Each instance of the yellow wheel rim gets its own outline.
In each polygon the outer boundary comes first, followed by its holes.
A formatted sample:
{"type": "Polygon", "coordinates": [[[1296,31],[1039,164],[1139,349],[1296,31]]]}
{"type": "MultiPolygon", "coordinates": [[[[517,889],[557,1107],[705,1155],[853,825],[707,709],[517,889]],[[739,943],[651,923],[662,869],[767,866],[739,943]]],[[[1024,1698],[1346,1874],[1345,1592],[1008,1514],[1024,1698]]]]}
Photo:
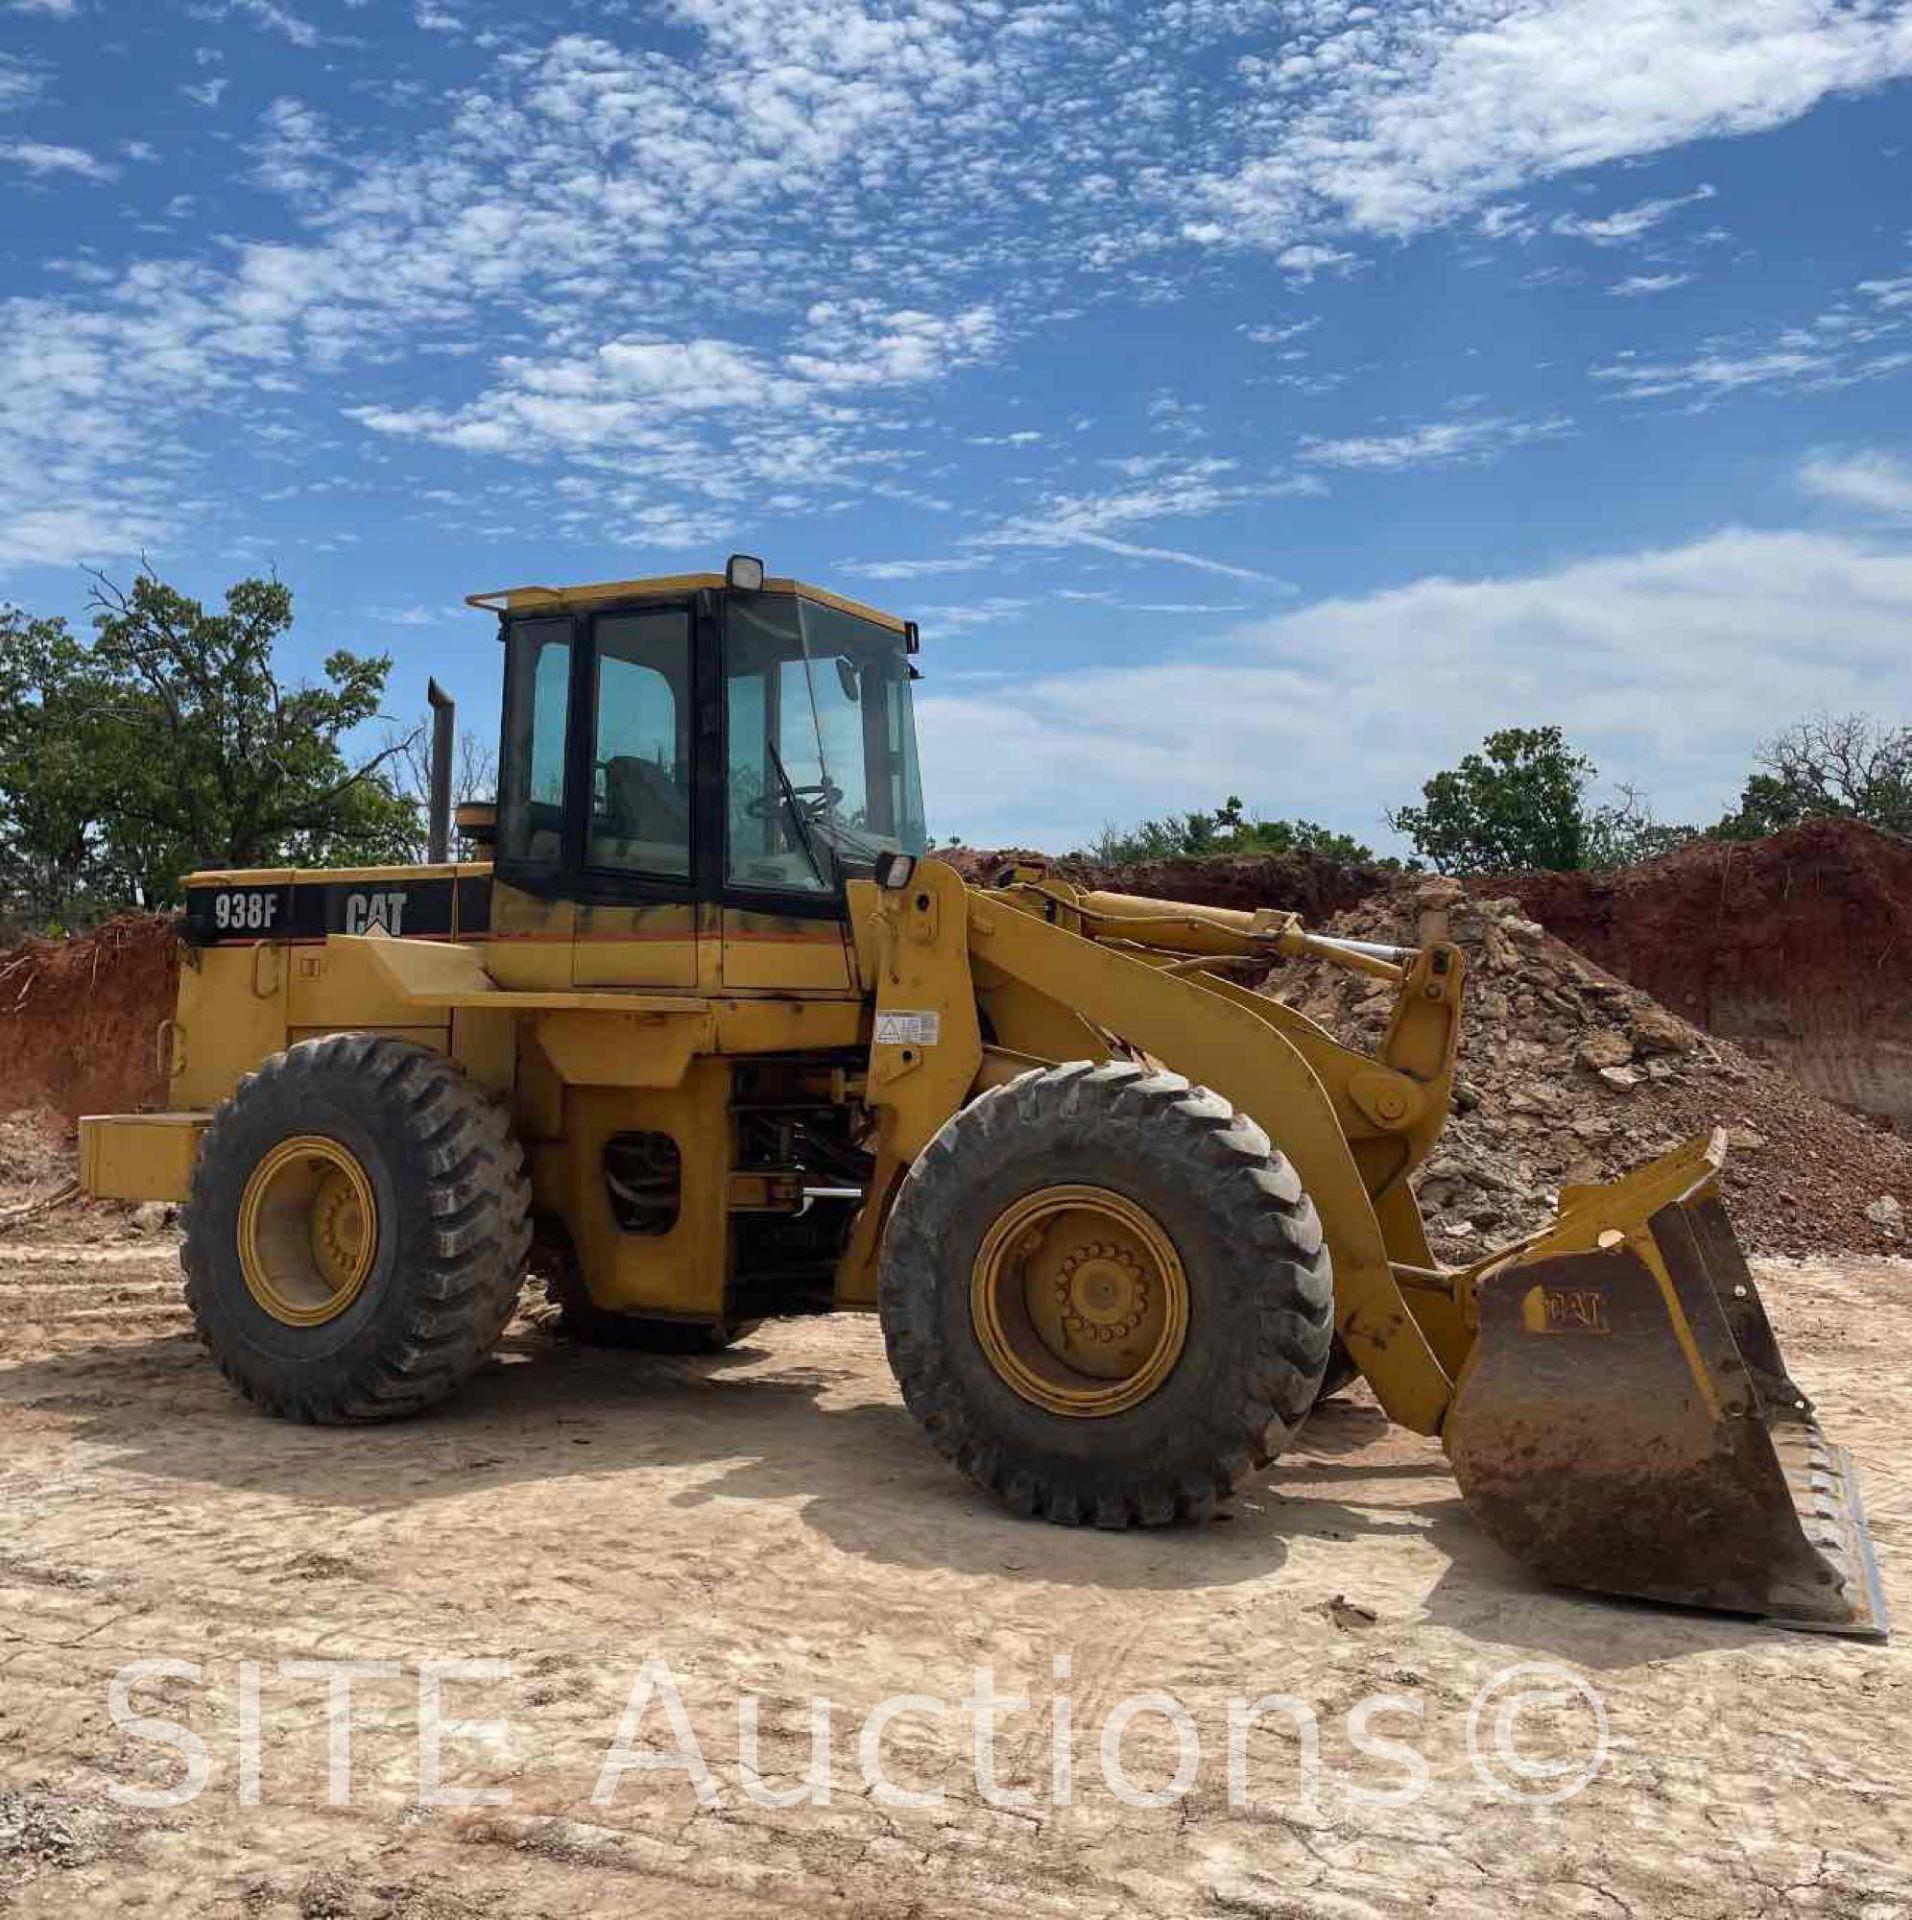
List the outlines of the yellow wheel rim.
{"type": "Polygon", "coordinates": [[[315,1326],[338,1317],[359,1297],[377,1252],[377,1210],[370,1181],[358,1159],[337,1141],[321,1136],[296,1136],[278,1144],[254,1168],[241,1198],[237,1238],[243,1280],[256,1303],[275,1319],[290,1326],[315,1326]]]}
{"type": "Polygon", "coordinates": [[[1039,1189],[1015,1202],[994,1221],[975,1258],[971,1281],[972,1318],[979,1339],[996,1373],[1022,1397],[1052,1412],[1078,1418],[1106,1417],[1134,1407],[1157,1390],[1176,1365],[1186,1341],[1189,1309],[1186,1275],[1172,1241],[1148,1211],[1119,1194],[1094,1186],[1068,1185],[1039,1189]]]}

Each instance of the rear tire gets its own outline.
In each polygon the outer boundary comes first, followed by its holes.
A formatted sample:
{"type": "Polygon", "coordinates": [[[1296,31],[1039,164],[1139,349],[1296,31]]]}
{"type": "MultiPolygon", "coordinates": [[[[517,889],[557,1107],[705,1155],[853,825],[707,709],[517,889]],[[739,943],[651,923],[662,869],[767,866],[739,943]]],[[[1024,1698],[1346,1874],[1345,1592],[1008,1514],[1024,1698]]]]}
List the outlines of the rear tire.
{"type": "Polygon", "coordinates": [[[456,1391],[491,1353],[515,1306],[529,1243],[530,1183],[504,1107],[446,1059],[410,1041],[349,1032],[298,1043],[244,1078],[209,1126],[193,1174],[182,1255],[187,1300],[202,1339],[229,1380],[264,1411],[325,1424],[383,1420],[417,1412],[456,1391]],[[320,1243],[327,1179],[369,1201],[369,1220],[348,1201],[346,1248],[364,1255],[329,1298],[324,1263],[304,1250],[320,1243]]]}
{"type": "MultiPolygon", "coordinates": [[[[1293,1170],[1256,1124],[1209,1090],[1126,1061],[1035,1070],[982,1095],[946,1123],[906,1177],[885,1232],[879,1305],[889,1358],[907,1405],[943,1454],[1018,1511],[1065,1524],[1148,1525],[1207,1515],[1255,1467],[1277,1452],[1312,1407],[1330,1351],[1332,1308],[1331,1266],[1316,1213],[1293,1170]],[[1001,1282],[1000,1223],[1023,1221],[1042,1192],[1103,1194],[1112,1222],[1138,1210],[1170,1243],[1185,1307],[1185,1332],[1164,1373],[1160,1348],[1134,1376],[1148,1391],[1126,1404],[1106,1376],[1075,1375],[1036,1345],[1026,1349],[1054,1381],[1050,1405],[1031,1398],[1030,1368],[1000,1359],[1002,1342],[980,1302],[1001,1282]]],[[[1110,1246],[1086,1242],[1042,1275],[1056,1289],[1110,1246]]],[[[1059,1228],[1031,1230],[1080,1237],[1084,1230],[1064,1211],[1059,1228]]],[[[1062,1248],[1024,1256],[1024,1276],[1062,1248]]]]}

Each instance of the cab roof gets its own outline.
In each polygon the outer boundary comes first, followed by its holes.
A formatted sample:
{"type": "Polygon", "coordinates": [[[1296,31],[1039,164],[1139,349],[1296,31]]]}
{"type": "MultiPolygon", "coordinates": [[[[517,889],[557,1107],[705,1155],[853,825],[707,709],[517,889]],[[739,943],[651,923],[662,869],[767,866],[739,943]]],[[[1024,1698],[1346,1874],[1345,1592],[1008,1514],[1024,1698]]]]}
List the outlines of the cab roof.
{"type": "MultiPolygon", "coordinates": [[[[724,574],[704,572],[563,587],[527,586],[467,595],[467,606],[501,614],[532,610],[563,610],[658,595],[680,595],[705,589],[722,590],[728,585],[724,574]]],[[[762,592],[793,595],[868,620],[900,634],[908,633],[908,623],[897,616],[818,587],[787,578],[765,578],[762,592]]]]}

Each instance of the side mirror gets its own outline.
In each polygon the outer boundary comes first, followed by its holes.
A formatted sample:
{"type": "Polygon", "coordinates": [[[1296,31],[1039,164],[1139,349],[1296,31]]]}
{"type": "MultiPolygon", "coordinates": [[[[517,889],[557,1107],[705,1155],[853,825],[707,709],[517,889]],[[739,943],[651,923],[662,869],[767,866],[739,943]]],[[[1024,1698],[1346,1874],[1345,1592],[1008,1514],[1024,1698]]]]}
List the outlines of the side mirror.
{"type": "Polygon", "coordinates": [[[860,688],[859,671],[856,663],[847,656],[840,655],[835,658],[835,666],[840,685],[847,700],[854,704],[860,703],[860,688]]]}

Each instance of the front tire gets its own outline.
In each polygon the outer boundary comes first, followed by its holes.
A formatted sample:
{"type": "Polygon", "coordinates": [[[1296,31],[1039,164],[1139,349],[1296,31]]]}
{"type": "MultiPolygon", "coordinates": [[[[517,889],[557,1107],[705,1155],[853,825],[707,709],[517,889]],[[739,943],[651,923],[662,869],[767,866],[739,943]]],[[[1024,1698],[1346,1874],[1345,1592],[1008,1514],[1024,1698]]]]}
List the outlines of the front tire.
{"type": "Polygon", "coordinates": [[[1317,1215],[1293,1170],[1255,1123],[1208,1090],[1125,1061],[1035,1070],[982,1095],[946,1123],[904,1180],[884,1236],[879,1304],[889,1358],[906,1403],[942,1453],[1017,1510],[1061,1523],[1122,1527],[1206,1516],[1308,1416],[1327,1362],[1332,1331],[1332,1279],[1317,1215]]]}
{"type": "Polygon", "coordinates": [[[406,1040],[349,1032],[298,1043],[244,1078],[207,1130],[193,1175],[182,1254],[187,1299],[201,1338],[228,1379],[262,1409],[284,1417],[327,1424],[383,1420],[417,1412],[456,1391],[491,1353],[515,1306],[529,1243],[529,1180],[505,1108],[445,1058],[406,1040]]]}

